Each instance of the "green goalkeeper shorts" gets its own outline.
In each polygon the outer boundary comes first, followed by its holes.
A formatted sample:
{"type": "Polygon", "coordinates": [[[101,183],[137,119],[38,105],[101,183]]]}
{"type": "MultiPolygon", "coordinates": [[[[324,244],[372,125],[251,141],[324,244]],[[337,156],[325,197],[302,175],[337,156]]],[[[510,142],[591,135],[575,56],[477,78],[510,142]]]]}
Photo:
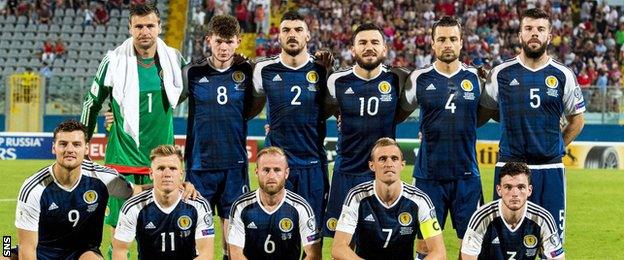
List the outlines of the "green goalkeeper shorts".
{"type": "MultiPolygon", "coordinates": [[[[122,199],[114,197],[109,197],[108,202],[105,213],[105,221],[104,219],[105,224],[109,225],[115,228],[117,224],[120,210],[124,203],[125,203],[126,199],[122,199]]],[[[137,185],[150,184],[153,182],[148,175],[129,174],[123,176],[130,182],[137,185]]]]}

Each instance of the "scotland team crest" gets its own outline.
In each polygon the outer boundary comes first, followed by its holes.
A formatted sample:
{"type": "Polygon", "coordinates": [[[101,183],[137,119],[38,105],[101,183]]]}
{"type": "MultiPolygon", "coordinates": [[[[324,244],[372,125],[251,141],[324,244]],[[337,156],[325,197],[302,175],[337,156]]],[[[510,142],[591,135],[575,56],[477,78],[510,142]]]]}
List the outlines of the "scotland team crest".
{"type": "Polygon", "coordinates": [[[245,74],[241,71],[236,71],[232,73],[232,78],[234,82],[239,83],[243,82],[245,79],[245,74]]]}
{"type": "Polygon", "coordinates": [[[283,232],[290,232],[293,228],[293,223],[291,219],[287,218],[282,218],[279,222],[279,229],[283,232]]]}
{"type": "Polygon", "coordinates": [[[318,81],[318,73],[315,71],[310,71],[306,74],[306,78],[308,82],[312,84],[316,84],[318,81]]]}
{"type": "Polygon", "coordinates": [[[465,80],[462,80],[460,85],[463,90],[469,92],[473,90],[474,88],[474,87],[471,81],[467,79],[463,79],[465,80]]]}
{"type": "Polygon", "coordinates": [[[526,235],[525,237],[524,235],[523,242],[524,246],[525,246],[528,248],[534,248],[537,244],[537,240],[536,236],[532,235],[526,235]]]}
{"type": "Polygon", "coordinates": [[[546,76],[545,83],[548,88],[557,88],[559,83],[556,77],[551,75],[547,77],[546,76]]]}
{"type": "Polygon", "coordinates": [[[390,83],[386,81],[381,81],[378,86],[378,90],[379,90],[381,94],[389,94],[391,91],[391,87],[390,83]]]}
{"type": "Polygon", "coordinates": [[[403,212],[399,214],[398,219],[399,223],[403,226],[407,226],[411,224],[413,219],[410,213],[406,212],[403,212]]]}
{"type": "Polygon", "coordinates": [[[192,224],[192,221],[190,217],[186,215],[183,215],[178,218],[177,223],[178,227],[182,230],[186,230],[190,228],[192,224]]]}
{"type": "Polygon", "coordinates": [[[96,202],[98,197],[98,195],[96,191],[92,190],[89,190],[83,194],[83,200],[88,204],[92,204],[96,202]]]}
{"type": "Polygon", "coordinates": [[[337,219],[335,218],[329,218],[326,223],[327,228],[331,231],[335,231],[337,224],[337,219]]]}

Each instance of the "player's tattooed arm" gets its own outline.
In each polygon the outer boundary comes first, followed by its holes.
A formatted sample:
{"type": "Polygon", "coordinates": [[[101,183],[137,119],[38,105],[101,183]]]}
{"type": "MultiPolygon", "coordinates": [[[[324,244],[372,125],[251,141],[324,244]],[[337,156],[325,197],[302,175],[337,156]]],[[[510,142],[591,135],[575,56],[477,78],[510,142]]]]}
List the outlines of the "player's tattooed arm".
{"type": "Polygon", "coordinates": [[[584,117],[583,113],[578,113],[580,114],[566,116],[568,123],[563,129],[562,132],[564,143],[565,146],[569,145],[578,135],[581,131],[584,126],[584,117]]]}

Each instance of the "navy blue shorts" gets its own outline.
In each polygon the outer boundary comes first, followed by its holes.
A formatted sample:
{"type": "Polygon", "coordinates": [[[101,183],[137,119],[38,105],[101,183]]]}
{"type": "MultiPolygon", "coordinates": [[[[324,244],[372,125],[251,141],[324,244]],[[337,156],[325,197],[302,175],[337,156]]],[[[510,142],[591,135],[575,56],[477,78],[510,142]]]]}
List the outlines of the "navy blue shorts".
{"type": "Polygon", "coordinates": [[[328,237],[333,237],[335,233],[335,228],[343,206],[345,198],[351,188],[368,181],[374,180],[374,174],[360,174],[356,175],[339,173],[335,171],[333,172],[329,195],[327,209],[325,212],[325,216],[323,224],[323,236],[328,237]]]}
{"type": "MultiPolygon", "coordinates": [[[[564,165],[561,163],[541,165],[527,165],[531,171],[532,194],[528,199],[544,208],[552,215],[559,230],[559,234],[562,242],[564,242],[566,197],[566,181],[564,165]]],[[[505,163],[500,162],[496,164],[494,180],[493,200],[500,198],[496,191],[496,186],[500,183],[499,178],[500,170],[505,163]]]]}
{"type": "Polygon", "coordinates": [[[446,219],[450,211],[451,217],[452,225],[456,232],[458,238],[462,240],[467,228],[468,222],[473,214],[483,203],[483,197],[480,176],[471,178],[452,180],[436,180],[414,179],[414,186],[426,193],[432,201],[436,209],[436,217],[442,228],[444,228],[446,219]]]}
{"type": "Polygon", "coordinates": [[[44,260],[52,260],[63,259],[70,260],[79,259],[81,255],[86,252],[91,251],[97,255],[102,256],[102,254],[99,249],[99,247],[89,247],[78,249],[64,249],[52,247],[48,247],[40,245],[38,245],[36,251],[37,259],[44,260]]]}
{"type": "Polygon", "coordinates": [[[329,184],[327,172],[327,164],[321,164],[310,167],[289,167],[289,176],[286,182],[286,188],[296,193],[304,198],[309,203],[313,210],[315,215],[316,226],[320,228],[320,224],[323,219],[323,215],[327,200],[327,196],[329,188],[329,184]]]}
{"type": "Polygon", "coordinates": [[[209,201],[214,210],[216,207],[219,217],[226,219],[229,218],[230,208],[239,196],[249,191],[249,175],[247,166],[234,168],[217,170],[189,170],[187,174],[187,181],[191,182],[202,196],[209,201]]]}

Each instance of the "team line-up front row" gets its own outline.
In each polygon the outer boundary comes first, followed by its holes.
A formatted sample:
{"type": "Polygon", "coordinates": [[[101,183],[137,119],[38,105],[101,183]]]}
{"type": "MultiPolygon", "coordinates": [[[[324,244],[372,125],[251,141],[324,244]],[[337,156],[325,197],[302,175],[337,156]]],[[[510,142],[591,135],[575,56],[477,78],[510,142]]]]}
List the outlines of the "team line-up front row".
{"type": "MultiPolygon", "coordinates": [[[[114,170],[84,159],[88,151],[85,126],[76,121],[65,121],[55,129],[52,152],[56,155],[56,163],[44,168],[26,180],[20,191],[16,219],[20,239],[19,258],[27,259],[86,259],[99,258],[105,205],[109,196],[128,199],[121,210],[113,243],[113,259],[127,259],[130,243],[136,238],[140,259],[156,259],[163,256],[172,259],[213,259],[214,231],[212,210],[208,201],[190,189],[185,196],[183,188],[184,177],[182,152],[171,145],[161,145],[151,151],[150,177],[154,180],[153,185],[134,185],[114,170]]],[[[400,180],[400,174],[406,163],[397,142],[390,138],[381,138],[374,143],[368,163],[374,174],[374,180],[359,184],[349,191],[343,205],[332,248],[332,256],[337,259],[380,259],[389,255],[401,259],[413,259],[414,242],[417,235],[422,237],[430,250],[428,257],[444,260],[446,254],[440,225],[436,217],[435,208],[429,197],[417,188],[400,180]]],[[[227,240],[231,259],[298,259],[302,248],[307,259],[321,259],[321,238],[313,211],[306,200],[284,187],[290,172],[285,152],[277,147],[267,147],[258,152],[255,173],[260,189],[242,195],[234,204],[230,216],[230,227],[227,240]]],[[[495,255],[503,248],[523,248],[516,253],[535,256],[539,249],[553,257],[563,255],[563,249],[552,217],[545,209],[527,200],[531,193],[531,172],[525,163],[511,162],[502,167],[496,191],[502,198],[482,206],[472,217],[462,247],[462,255],[466,260],[477,256],[483,249],[495,255]]]]}
{"type": "Polygon", "coordinates": [[[161,41],[159,11],[151,5],[136,5],[130,10],[129,31],[132,36],[104,58],[85,101],[81,121],[62,123],[56,130],[53,150],[58,162],[26,180],[20,192],[16,214],[21,259],[57,259],[100,258],[101,221],[114,227],[113,242],[108,255],[118,259],[127,257],[129,243],[136,238],[141,260],[169,256],[177,259],[214,257],[212,210],[221,218],[224,259],[296,259],[303,245],[304,258],[320,258],[321,236],[334,237],[331,256],[338,259],[396,257],[413,259],[415,239],[417,258],[446,258],[441,234],[448,212],[460,242],[462,258],[505,259],[564,258],[562,246],[565,223],[565,174],[561,160],[566,147],[583,128],[584,101],[572,71],[549,57],[546,50],[550,40],[550,16],[538,8],[524,11],[518,36],[522,49],[518,56],[492,69],[484,85],[477,70],[461,63],[458,58],[462,47],[461,24],[453,17],[442,17],[432,28],[432,49],[437,59],[431,66],[411,72],[382,65],[388,53],[382,30],[375,24],[362,24],[354,31],[351,50],[356,64],[350,69],[331,73],[332,58],[327,51],[311,57],[306,46],[311,37],[304,18],[296,12],[285,13],[280,24],[279,40],[282,50],[279,56],[254,63],[233,55],[240,42],[240,28],[235,18],[220,14],[211,19],[206,38],[213,56],[185,66],[178,52],[161,41]],[[476,159],[476,128],[492,118],[501,123],[500,151],[495,173],[494,201],[479,208],[483,201],[479,171],[476,159]],[[396,125],[420,107],[420,129],[414,129],[414,136],[421,134],[421,145],[414,165],[414,186],[402,183],[398,178],[405,163],[396,143],[396,125]],[[247,120],[258,114],[267,103],[266,148],[258,153],[256,173],[261,188],[250,194],[246,148],[247,120]],[[103,101],[111,100],[111,124],[104,167],[83,160],[87,140],[91,138],[103,101]],[[189,107],[185,158],[169,145],[173,144],[172,109],[188,97],[189,107]],[[330,187],[324,143],[327,117],[338,117],[338,144],[330,187]],[[181,200],[180,185],[187,194],[181,200]],[[559,125],[563,116],[568,124],[559,125]]]}

